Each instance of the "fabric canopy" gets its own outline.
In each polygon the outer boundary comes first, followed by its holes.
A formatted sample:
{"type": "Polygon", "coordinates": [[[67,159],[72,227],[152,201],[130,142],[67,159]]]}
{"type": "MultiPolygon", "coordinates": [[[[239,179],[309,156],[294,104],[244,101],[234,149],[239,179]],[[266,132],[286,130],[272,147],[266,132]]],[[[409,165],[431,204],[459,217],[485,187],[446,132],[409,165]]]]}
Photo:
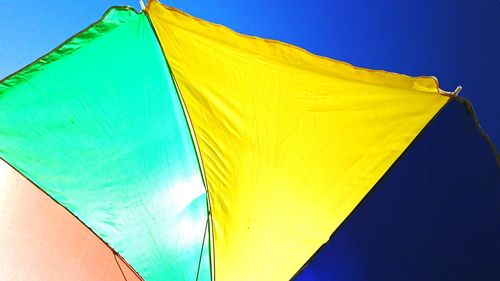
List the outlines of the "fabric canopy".
{"type": "MultiPolygon", "coordinates": [[[[331,280],[340,264],[332,255],[344,246],[342,235],[367,207],[370,214],[384,209],[380,206],[368,207],[375,187],[383,192],[385,184],[418,140],[454,99],[451,94],[441,91],[435,77],[413,77],[382,71],[364,69],[313,54],[281,42],[242,35],[224,27],[198,19],[152,0],[141,14],[127,7],[112,7],[102,19],[27,67],[0,82],[0,155],[2,162],[0,189],[0,248],[9,250],[0,253],[0,276],[8,276],[12,280],[179,280],[309,280],[331,280]]],[[[415,189],[429,192],[415,195],[429,203],[439,183],[450,186],[448,173],[436,175],[423,169],[409,172],[420,179],[432,178],[414,186],[406,184],[398,189],[402,197],[381,196],[399,201],[415,189]]],[[[477,198],[491,198],[477,213],[492,212],[500,199],[483,187],[477,198]]],[[[490,175],[472,175],[498,184],[498,165],[489,161],[490,175]]],[[[490,215],[480,225],[484,230],[492,229],[496,215],[490,215]]],[[[404,214],[404,208],[397,206],[391,212],[404,214]]],[[[413,237],[410,245],[419,245],[419,237],[413,237]]],[[[468,210],[459,207],[457,216],[468,210]]]]}

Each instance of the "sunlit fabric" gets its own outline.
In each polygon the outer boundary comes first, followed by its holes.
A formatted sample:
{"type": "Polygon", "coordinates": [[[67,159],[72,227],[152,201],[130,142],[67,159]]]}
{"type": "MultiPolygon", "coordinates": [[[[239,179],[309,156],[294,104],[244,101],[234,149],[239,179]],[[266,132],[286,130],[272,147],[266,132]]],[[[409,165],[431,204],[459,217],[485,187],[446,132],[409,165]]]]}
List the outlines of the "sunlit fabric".
{"type": "Polygon", "coordinates": [[[103,19],[35,63],[0,84],[0,156],[71,212],[115,250],[146,280],[195,280],[197,273],[200,280],[210,279],[208,250],[200,257],[207,220],[206,196],[193,144],[181,105],[161,50],[146,16],[127,8],[114,8],[107,12],[103,19]],[[197,270],[201,259],[203,267],[197,270]]]}
{"type": "Polygon", "coordinates": [[[25,68],[0,82],[0,279],[21,281],[44,280],[147,280],[209,280],[226,281],[263,280],[411,280],[486,279],[499,273],[499,255],[500,157],[487,144],[475,118],[464,107],[461,99],[439,89],[435,77],[411,77],[394,73],[364,69],[317,55],[281,42],[242,35],[227,28],[195,18],[152,0],[140,14],[128,7],[112,7],[102,19],[25,68]],[[460,142],[465,151],[454,151],[449,142],[460,142]]]}
{"type": "Polygon", "coordinates": [[[111,249],[73,216],[49,197],[4,162],[0,160],[0,275],[2,280],[70,280],[75,281],[98,280],[120,281],[124,280],[124,274],[128,281],[136,281],[140,280],[130,268],[119,259],[115,257],[111,249]]]}
{"type": "Polygon", "coordinates": [[[347,281],[410,280],[496,280],[500,278],[500,203],[500,169],[494,152],[474,123],[473,117],[462,100],[455,100],[448,104],[382,180],[375,187],[363,203],[354,211],[323,248],[319,251],[296,277],[296,281],[332,280],[347,281]],[[451,142],[460,142],[462,148],[450,145],[451,142]]]}
{"type": "Polygon", "coordinates": [[[435,114],[447,102],[448,97],[439,94],[436,79],[429,77],[414,78],[391,73],[356,68],[347,64],[316,56],[296,47],[279,42],[240,35],[226,28],[191,17],[177,10],[163,6],[158,1],[150,1],[147,10],[173,73],[192,123],[206,175],[213,221],[215,274],[216,280],[288,280],[330,236],[333,232],[400,155],[435,114]]]}

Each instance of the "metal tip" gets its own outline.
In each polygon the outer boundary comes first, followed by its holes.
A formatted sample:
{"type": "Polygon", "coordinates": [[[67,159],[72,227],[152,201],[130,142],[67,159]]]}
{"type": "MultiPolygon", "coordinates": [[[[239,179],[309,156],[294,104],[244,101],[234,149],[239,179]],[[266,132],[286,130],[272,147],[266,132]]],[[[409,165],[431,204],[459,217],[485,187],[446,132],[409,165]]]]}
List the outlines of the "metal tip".
{"type": "Polygon", "coordinates": [[[462,86],[457,86],[457,87],[452,94],[454,95],[452,96],[456,96],[454,97],[458,96],[458,95],[462,89],[462,86]]]}

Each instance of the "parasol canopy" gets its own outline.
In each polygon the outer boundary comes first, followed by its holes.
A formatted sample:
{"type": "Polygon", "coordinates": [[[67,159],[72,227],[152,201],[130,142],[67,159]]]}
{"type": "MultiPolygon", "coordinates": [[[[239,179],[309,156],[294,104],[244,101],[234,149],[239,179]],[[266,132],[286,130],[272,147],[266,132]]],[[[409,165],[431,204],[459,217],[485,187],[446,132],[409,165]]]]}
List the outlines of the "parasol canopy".
{"type": "Polygon", "coordinates": [[[2,178],[0,182],[0,274],[10,280],[290,280],[369,279],[373,276],[386,276],[391,280],[409,279],[390,272],[391,265],[424,273],[456,252],[454,246],[460,243],[462,251],[479,255],[443,264],[451,268],[465,261],[473,273],[500,274],[493,265],[499,260],[499,183],[498,156],[476,123],[469,103],[439,89],[435,77],[413,77],[387,72],[364,69],[315,55],[285,43],[242,35],[223,27],[193,17],[152,0],[140,14],[127,7],[112,7],[103,18],[32,64],[3,80],[0,85],[0,150],[2,178]],[[474,226],[479,244],[491,247],[478,253],[472,243],[459,238],[471,233],[454,228],[461,223],[474,226]],[[446,150],[447,139],[432,138],[444,130],[464,144],[464,154],[446,150]],[[462,181],[448,171],[459,163],[472,168],[463,172],[469,181],[462,181]],[[426,262],[426,251],[436,243],[450,246],[426,262]],[[405,242],[401,250],[386,246],[394,238],[405,242]],[[463,232],[448,244],[441,241],[454,231],[463,232]],[[470,210],[465,207],[472,199],[482,203],[480,208],[470,210]],[[412,169],[411,160],[422,164],[419,170],[412,169]],[[428,222],[433,222],[435,231],[427,234],[428,222]],[[400,259],[416,252],[414,259],[400,259]]]}

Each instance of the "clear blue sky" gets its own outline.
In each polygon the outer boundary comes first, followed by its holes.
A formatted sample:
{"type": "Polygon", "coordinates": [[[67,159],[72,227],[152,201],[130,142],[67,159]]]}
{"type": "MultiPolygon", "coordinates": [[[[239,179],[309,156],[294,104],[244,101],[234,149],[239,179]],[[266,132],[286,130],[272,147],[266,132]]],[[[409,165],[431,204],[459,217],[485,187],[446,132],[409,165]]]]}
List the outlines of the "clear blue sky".
{"type": "MultiPolygon", "coordinates": [[[[377,1],[361,0],[312,0],[308,1],[258,0],[247,1],[209,0],[164,1],[163,3],[176,7],[198,17],[228,26],[242,33],[280,40],[300,46],[314,53],[345,61],[358,66],[391,71],[413,75],[433,75],[438,77],[442,89],[452,91],[459,84],[464,88],[460,95],[472,100],[482,126],[498,146],[500,141],[500,0],[429,0],[413,1],[381,0],[377,1]]],[[[30,63],[85,27],[99,19],[110,5],[129,5],[140,10],[138,1],[119,0],[53,1],[28,0],[8,1],[0,0],[0,79],[30,63]]]]}

